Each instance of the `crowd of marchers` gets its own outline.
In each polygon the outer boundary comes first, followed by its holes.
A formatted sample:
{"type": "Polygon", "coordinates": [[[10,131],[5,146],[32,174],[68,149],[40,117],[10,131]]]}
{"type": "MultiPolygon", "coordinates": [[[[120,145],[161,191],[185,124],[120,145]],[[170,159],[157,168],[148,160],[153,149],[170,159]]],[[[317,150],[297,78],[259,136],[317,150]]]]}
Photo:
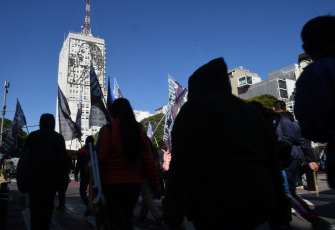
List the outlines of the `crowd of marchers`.
{"type": "MultiPolygon", "coordinates": [[[[227,72],[227,66],[223,58],[217,58],[200,67],[188,79],[188,99],[177,115],[172,131],[172,147],[170,151],[161,144],[158,150],[154,147],[144,131],[142,125],[136,121],[132,108],[128,100],[124,98],[116,99],[112,105],[112,123],[102,127],[95,147],[91,136],[86,139],[86,145],[78,151],[78,159],[75,171],[75,179],[80,181],[80,195],[86,207],[85,215],[96,215],[99,225],[111,229],[129,230],[133,228],[132,220],[134,209],[141,195],[143,200],[139,218],[144,220],[150,210],[158,226],[163,222],[171,229],[185,229],[183,225],[185,217],[194,224],[195,229],[232,229],[251,230],[263,225],[272,230],[290,230],[292,207],[310,223],[313,229],[331,229],[331,224],[321,218],[297,195],[295,191],[303,158],[311,173],[319,170],[319,165],[312,152],[311,141],[327,143],[327,159],[325,163],[329,187],[335,188],[335,29],[335,16],[321,16],[308,21],[304,26],[301,33],[304,51],[315,61],[305,68],[296,85],[295,110],[295,119],[292,113],[287,112],[285,102],[278,100],[273,105],[273,111],[269,111],[257,102],[248,103],[232,95],[230,82],[227,72]],[[90,160],[92,152],[96,150],[103,198],[104,212],[93,211],[91,199],[87,195],[87,189],[92,183],[90,160]],[[152,199],[160,199],[163,194],[162,211],[156,207],[152,199]],[[242,197],[239,191],[243,191],[245,187],[250,188],[242,197]]],[[[56,190],[60,194],[66,190],[69,180],[68,176],[70,167],[65,148],[64,138],[54,131],[55,121],[52,114],[42,114],[40,121],[40,129],[30,134],[25,144],[24,151],[29,152],[28,163],[30,179],[28,185],[31,229],[49,229],[53,212],[56,190]]],[[[61,202],[58,208],[63,209],[65,204],[61,202]]],[[[94,198],[95,191],[89,193],[94,198]]]]}

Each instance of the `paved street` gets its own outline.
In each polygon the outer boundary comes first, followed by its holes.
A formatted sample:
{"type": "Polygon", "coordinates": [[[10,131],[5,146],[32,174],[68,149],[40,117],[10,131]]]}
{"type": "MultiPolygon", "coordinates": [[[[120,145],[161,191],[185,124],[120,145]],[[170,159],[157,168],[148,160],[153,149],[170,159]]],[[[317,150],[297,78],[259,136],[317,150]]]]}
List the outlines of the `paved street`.
{"type": "MultiPolygon", "coordinates": [[[[67,191],[66,198],[66,209],[63,211],[59,211],[55,209],[52,221],[51,229],[54,230],[78,229],[83,230],[94,230],[94,217],[84,217],[85,206],[82,203],[79,194],[79,187],[78,183],[72,180],[67,191]]],[[[312,207],[319,216],[330,222],[335,226],[335,191],[327,189],[326,176],[323,174],[319,174],[318,179],[320,195],[318,198],[314,191],[308,191],[301,189],[297,189],[297,193],[312,207]]],[[[19,194],[17,190],[15,178],[10,185],[10,196],[13,198],[9,205],[7,229],[13,230],[26,229],[30,229],[29,219],[30,215],[28,208],[21,212],[17,210],[17,198],[19,194]]],[[[141,197],[135,210],[134,221],[135,230],[143,229],[144,230],[166,230],[168,229],[163,223],[160,227],[156,227],[154,220],[150,213],[149,214],[147,219],[143,221],[138,220],[141,201],[141,197]]],[[[294,211],[292,225],[293,229],[312,230],[310,224],[294,211]]],[[[188,230],[194,229],[191,223],[185,221],[185,225],[188,230]]],[[[240,192],[241,196],[249,191],[245,190],[240,192]]],[[[265,225],[259,228],[259,230],[263,230],[267,229],[265,225]]],[[[161,202],[157,200],[157,206],[161,207],[161,202]]],[[[56,197],[55,202],[55,208],[58,204],[58,200],[56,197]]]]}

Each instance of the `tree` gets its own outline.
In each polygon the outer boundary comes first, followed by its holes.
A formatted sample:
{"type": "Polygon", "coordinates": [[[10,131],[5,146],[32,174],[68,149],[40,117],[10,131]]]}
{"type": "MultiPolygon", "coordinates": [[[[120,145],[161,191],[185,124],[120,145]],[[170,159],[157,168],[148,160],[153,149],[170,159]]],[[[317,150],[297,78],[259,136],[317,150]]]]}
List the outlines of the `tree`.
{"type": "Polygon", "coordinates": [[[162,112],[161,114],[157,114],[144,119],[139,122],[144,126],[144,131],[147,132],[148,128],[149,121],[150,121],[153,131],[155,131],[154,135],[156,139],[156,140],[154,138],[153,143],[155,147],[157,145],[156,141],[159,143],[159,142],[163,140],[164,130],[164,118],[161,122],[162,117],[163,119],[164,115],[162,112]],[[161,121],[157,129],[156,128],[157,126],[160,121],[161,121]],[[156,129],[156,132],[155,130],[156,129]]]}
{"type": "Polygon", "coordinates": [[[266,95],[257,96],[244,100],[247,102],[256,101],[262,104],[267,110],[271,110],[272,112],[273,104],[274,102],[278,100],[279,99],[271,95],[265,94],[266,95]]]}
{"type": "MultiPolygon", "coordinates": [[[[24,146],[24,144],[28,136],[28,134],[24,131],[21,128],[18,132],[17,137],[17,147],[14,152],[10,155],[11,158],[18,157],[20,157],[24,146]]],[[[1,145],[3,146],[4,141],[6,138],[8,131],[9,130],[12,123],[12,121],[8,119],[5,118],[4,120],[3,131],[2,141],[1,145]]],[[[2,119],[0,117],[0,124],[2,123],[2,119]]]]}

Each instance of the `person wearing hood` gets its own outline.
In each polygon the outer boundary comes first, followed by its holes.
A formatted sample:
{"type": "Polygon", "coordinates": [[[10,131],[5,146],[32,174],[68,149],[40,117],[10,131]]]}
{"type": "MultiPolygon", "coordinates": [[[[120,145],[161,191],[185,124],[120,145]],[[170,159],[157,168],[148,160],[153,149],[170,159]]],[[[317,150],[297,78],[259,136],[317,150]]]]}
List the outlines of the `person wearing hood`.
{"type": "Polygon", "coordinates": [[[172,143],[170,173],[167,179],[166,196],[163,202],[163,213],[165,223],[172,229],[182,229],[182,222],[186,216],[192,222],[196,229],[253,229],[269,220],[270,214],[276,205],[278,192],[276,188],[281,186],[281,175],[275,152],[275,141],[273,132],[258,110],[232,94],[230,82],[227,72],[227,66],[222,58],[217,58],[204,65],[194,72],[188,81],[188,101],[184,104],[176,118],[172,131],[172,143]],[[246,188],[253,188],[247,195],[239,193],[246,188]]]}
{"type": "Polygon", "coordinates": [[[311,57],[314,62],[308,65],[304,70],[296,83],[296,89],[295,106],[294,110],[296,117],[300,124],[303,136],[313,141],[323,143],[327,143],[327,155],[326,170],[328,178],[328,183],[330,188],[335,188],[335,124],[334,120],[335,114],[335,29],[335,16],[327,15],[317,17],[312,19],[305,24],[301,32],[303,44],[303,48],[307,54],[311,57]]]}
{"type": "MultiPolygon", "coordinates": [[[[300,127],[297,121],[295,121],[293,114],[286,110],[286,102],[278,100],[273,103],[273,111],[279,115],[274,119],[274,123],[277,140],[277,152],[279,156],[281,168],[283,169],[282,173],[285,181],[284,185],[286,192],[286,194],[291,200],[292,207],[304,217],[308,221],[312,224],[313,229],[328,229],[329,223],[318,217],[300,197],[296,193],[296,189],[298,178],[300,168],[302,164],[302,156],[312,171],[318,171],[318,166],[311,147],[310,141],[302,137],[300,127]]],[[[278,219],[283,220],[281,229],[290,229],[291,213],[291,206],[288,202],[288,206],[278,211],[278,219]]]]}
{"type": "Polygon", "coordinates": [[[54,199],[58,188],[66,186],[68,182],[68,174],[69,168],[68,161],[68,157],[66,152],[65,143],[63,136],[54,131],[55,125],[55,120],[53,114],[42,114],[40,120],[40,129],[30,133],[24,146],[24,151],[29,148],[29,207],[31,216],[30,221],[32,230],[39,229],[49,229],[54,207],[54,199]]]}

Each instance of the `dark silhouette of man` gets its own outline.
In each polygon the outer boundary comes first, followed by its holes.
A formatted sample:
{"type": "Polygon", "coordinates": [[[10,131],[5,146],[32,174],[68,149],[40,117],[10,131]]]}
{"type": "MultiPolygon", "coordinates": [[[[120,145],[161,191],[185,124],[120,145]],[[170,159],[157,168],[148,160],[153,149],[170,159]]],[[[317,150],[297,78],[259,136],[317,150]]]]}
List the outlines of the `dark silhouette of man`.
{"type": "Polygon", "coordinates": [[[295,114],[300,124],[303,136],[315,142],[328,143],[328,147],[326,167],[328,178],[329,187],[335,188],[335,124],[334,120],[335,116],[335,32],[335,16],[320,16],[308,21],[304,26],[301,33],[303,44],[303,49],[315,61],[306,67],[296,83],[295,114]]]}
{"type": "Polygon", "coordinates": [[[180,229],[185,216],[192,222],[196,229],[252,229],[268,220],[277,200],[277,187],[282,187],[280,171],[275,152],[275,141],[273,132],[258,110],[232,94],[229,78],[227,74],[227,67],[222,57],[211,61],[194,72],[188,82],[188,100],[181,109],[175,121],[172,132],[172,157],[167,181],[166,196],[163,201],[164,219],[166,224],[172,229],[180,229]],[[250,188],[247,195],[240,195],[245,188],[250,188]]]}
{"type": "Polygon", "coordinates": [[[65,147],[65,142],[63,136],[54,131],[55,121],[53,114],[43,114],[40,119],[40,129],[29,134],[28,138],[23,149],[29,148],[29,205],[31,216],[30,221],[32,230],[39,229],[49,229],[49,226],[53,212],[54,206],[54,200],[57,189],[61,186],[65,186],[68,182],[68,169],[69,171],[67,160],[68,158],[65,147]]]}

